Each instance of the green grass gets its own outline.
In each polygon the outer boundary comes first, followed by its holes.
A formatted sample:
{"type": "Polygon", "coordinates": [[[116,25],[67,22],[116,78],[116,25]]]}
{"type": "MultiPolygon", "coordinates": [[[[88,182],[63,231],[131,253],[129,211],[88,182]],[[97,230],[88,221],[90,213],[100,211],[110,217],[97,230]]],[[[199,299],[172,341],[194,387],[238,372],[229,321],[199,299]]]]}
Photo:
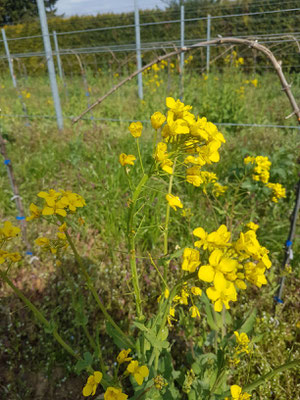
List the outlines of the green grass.
{"type": "MultiPolygon", "coordinates": [[[[73,126],[66,119],[64,132],[57,131],[55,120],[32,119],[27,127],[24,120],[1,117],[0,122],[2,136],[6,139],[8,152],[25,208],[37,200],[36,194],[41,190],[54,189],[70,189],[86,198],[87,206],[81,213],[86,222],[75,238],[101,296],[115,317],[125,329],[135,313],[128,277],[128,257],[126,253],[126,227],[125,216],[130,195],[124,173],[118,162],[120,152],[136,154],[134,142],[128,131],[128,122],[82,121],[73,126]]],[[[287,277],[284,305],[273,320],[273,297],[277,287],[284,245],[289,229],[289,218],[294,202],[294,190],[297,182],[299,130],[287,129],[225,127],[220,129],[228,142],[222,147],[220,163],[210,169],[217,174],[221,183],[232,184],[244,173],[243,158],[247,154],[268,156],[272,162],[271,182],[281,182],[287,188],[287,199],[276,204],[263,204],[263,192],[250,187],[245,191],[242,201],[232,202],[232,193],[226,194],[215,208],[211,203],[212,197],[187,184],[175,184],[174,190],[193,214],[187,222],[178,212],[172,214],[173,221],[170,228],[170,249],[189,244],[192,230],[199,225],[210,231],[217,228],[216,220],[231,225],[236,231],[252,217],[260,226],[258,236],[261,243],[270,250],[273,266],[268,277],[269,285],[261,290],[252,289],[243,296],[243,300],[232,307],[233,317],[242,319],[248,309],[258,307],[258,319],[253,335],[261,335],[252,359],[250,372],[246,363],[241,363],[230,378],[231,383],[242,382],[247,372],[249,383],[255,377],[284,362],[292,354],[299,357],[299,329],[295,326],[300,317],[296,299],[300,256],[300,246],[295,239],[294,248],[293,273],[287,277]]],[[[36,327],[31,315],[7,289],[1,287],[0,359],[1,393],[7,399],[36,399],[47,394],[48,399],[81,398],[80,392],[86,377],[75,377],[73,370],[73,362],[40,327],[36,327]]],[[[184,103],[193,105],[193,112],[216,122],[275,124],[297,125],[292,117],[286,121],[285,116],[291,113],[290,107],[274,74],[258,76],[258,87],[243,82],[249,78],[236,71],[223,73],[211,73],[207,80],[192,73],[185,75],[184,103]],[[241,85],[245,87],[244,97],[239,92],[241,85]]],[[[59,321],[61,334],[76,348],[88,349],[88,343],[74,320],[73,306],[78,305],[79,299],[65,286],[62,271],[54,266],[54,261],[34,246],[34,250],[41,260],[37,268],[24,261],[11,272],[16,283],[24,289],[34,303],[40,306],[48,317],[59,321]]],[[[164,83],[154,92],[146,86],[144,102],[138,100],[136,94],[136,82],[130,82],[110,97],[92,113],[94,117],[127,120],[148,120],[154,111],[165,111],[165,96],[178,97],[178,75],[168,76],[163,74],[164,83]]],[[[138,233],[138,257],[149,251],[154,255],[160,255],[163,241],[161,227],[164,220],[165,202],[163,193],[148,191],[144,225],[138,233]]],[[[31,93],[30,98],[24,100],[30,115],[53,115],[50,90],[45,78],[20,79],[20,89],[31,93]]],[[[88,327],[92,334],[100,323],[102,345],[106,348],[107,364],[112,363],[118,351],[104,333],[102,317],[77,276],[72,256],[65,261],[69,276],[85,293],[85,306],[89,311],[90,318],[88,327]]],[[[297,397],[296,372],[288,371],[267,385],[256,390],[252,399],[270,399],[283,400],[282,391],[288,389],[286,399],[297,397]]],[[[60,87],[64,115],[77,115],[88,105],[81,76],[66,81],[68,97],[62,83],[60,87]]],[[[142,278],[142,292],[149,298],[148,313],[155,306],[160,283],[148,260],[139,259],[138,264],[142,278]]],[[[0,167],[0,222],[8,219],[13,222],[17,214],[5,168],[0,167]]],[[[0,81],[6,104],[1,105],[3,115],[23,114],[21,104],[7,76],[0,81]]],[[[90,102],[104,94],[118,79],[89,73],[87,77],[91,93],[90,102]]],[[[181,347],[188,343],[188,322],[183,317],[173,333],[179,344],[173,348],[178,366],[188,363],[181,359],[181,347]]],[[[51,235],[49,225],[32,222],[28,227],[30,243],[39,236],[51,235]]],[[[142,154],[149,154],[153,132],[147,123],[141,140],[142,154]]],[[[300,96],[299,77],[291,76],[296,97],[300,96]]],[[[208,329],[204,315],[198,327],[207,335],[208,329]]],[[[198,336],[197,330],[191,327],[190,336],[198,336]]],[[[179,268],[175,263],[171,265],[175,275],[179,268]]],[[[132,178],[137,180],[137,172],[132,171],[132,178]]],[[[152,161],[148,157],[146,165],[152,161]]]]}

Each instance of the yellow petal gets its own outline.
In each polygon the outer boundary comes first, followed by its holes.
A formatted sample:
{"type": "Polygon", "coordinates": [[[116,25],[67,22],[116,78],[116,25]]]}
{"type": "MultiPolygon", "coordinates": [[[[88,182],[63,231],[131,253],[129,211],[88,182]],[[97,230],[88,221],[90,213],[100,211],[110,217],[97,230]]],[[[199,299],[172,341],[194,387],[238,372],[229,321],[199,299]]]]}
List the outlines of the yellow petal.
{"type": "Polygon", "coordinates": [[[42,212],[42,215],[53,215],[54,213],[54,209],[46,206],[46,208],[45,206],[42,212]]]}
{"type": "Polygon", "coordinates": [[[142,366],[139,368],[139,372],[142,376],[143,377],[147,377],[149,375],[149,371],[147,367],[148,366],[142,366]]]}
{"type": "Polygon", "coordinates": [[[220,292],[224,290],[226,287],[227,282],[222,272],[217,271],[214,278],[214,285],[216,289],[220,292]]]}
{"type": "Polygon", "coordinates": [[[134,373],[134,377],[136,381],[138,384],[138,385],[142,385],[143,382],[143,378],[141,374],[139,373],[134,373]]]}
{"type": "Polygon", "coordinates": [[[240,387],[237,385],[232,385],[230,389],[232,397],[235,399],[239,399],[239,395],[240,395],[242,391],[241,387],[240,387]]]}
{"type": "Polygon", "coordinates": [[[206,291],[206,293],[209,299],[213,301],[215,301],[220,298],[220,293],[213,287],[209,287],[206,291]]]}
{"type": "Polygon", "coordinates": [[[90,385],[88,384],[87,383],[83,389],[82,394],[83,392],[83,396],[87,397],[90,396],[93,390],[93,387],[90,385]]]}
{"type": "Polygon", "coordinates": [[[223,307],[223,303],[221,299],[217,300],[214,304],[214,307],[215,311],[220,312],[222,311],[223,307]]]}
{"type": "Polygon", "coordinates": [[[215,271],[211,265],[203,265],[205,266],[201,266],[198,272],[198,278],[206,282],[211,282],[214,280],[215,272],[215,271]]]}
{"type": "Polygon", "coordinates": [[[94,379],[97,384],[99,384],[101,380],[103,375],[102,374],[100,371],[95,371],[94,374],[94,379]]]}
{"type": "Polygon", "coordinates": [[[60,215],[64,217],[67,215],[66,211],[63,209],[56,209],[56,214],[60,215]]]}
{"type": "Polygon", "coordinates": [[[212,266],[216,266],[218,265],[223,254],[222,251],[217,249],[213,251],[209,258],[209,262],[212,266]]]}

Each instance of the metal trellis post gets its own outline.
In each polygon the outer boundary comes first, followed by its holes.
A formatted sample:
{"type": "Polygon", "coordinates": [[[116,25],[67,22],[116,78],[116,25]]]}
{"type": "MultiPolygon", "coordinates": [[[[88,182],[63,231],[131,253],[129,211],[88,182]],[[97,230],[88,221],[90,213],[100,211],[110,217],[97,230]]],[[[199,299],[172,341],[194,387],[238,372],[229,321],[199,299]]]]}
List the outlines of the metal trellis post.
{"type": "Polygon", "coordinates": [[[1,32],[2,30],[2,35],[5,49],[7,58],[8,59],[10,74],[12,79],[13,85],[16,89],[17,88],[17,84],[16,79],[14,74],[13,65],[10,55],[10,53],[7,41],[5,30],[2,27],[1,32]]]}
{"type": "MultiPolygon", "coordinates": [[[[183,90],[184,92],[183,83],[184,63],[184,55],[183,51],[180,55],[180,93],[181,101],[183,98],[183,90]]],[[[185,28],[184,23],[184,5],[181,5],[180,29],[180,38],[181,48],[185,47],[184,46],[184,32],[185,28]]]]}
{"type": "Polygon", "coordinates": [[[54,103],[56,113],[58,129],[63,129],[63,119],[61,106],[58,89],[56,78],[51,46],[48,28],[46,13],[43,0],[37,0],[39,14],[42,32],[44,45],[47,61],[50,82],[54,103]]]}
{"type": "MultiPolygon", "coordinates": [[[[209,41],[211,37],[211,16],[212,15],[208,14],[207,19],[207,41],[209,41]]],[[[208,44],[207,48],[206,61],[206,68],[207,72],[209,72],[210,64],[210,47],[208,44]]]]}
{"type": "MultiPolygon", "coordinates": [[[[135,13],[135,26],[136,46],[137,67],[139,69],[143,68],[142,67],[141,53],[140,32],[139,11],[138,6],[138,1],[136,0],[134,1],[135,13]]],[[[137,74],[138,82],[138,95],[141,100],[143,99],[143,88],[142,77],[142,73],[137,74]]]]}
{"type": "Polygon", "coordinates": [[[54,29],[53,34],[54,44],[55,48],[57,63],[60,79],[63,80],[63,75],[61,62],[58,43],[56,32],[54,29]]]}

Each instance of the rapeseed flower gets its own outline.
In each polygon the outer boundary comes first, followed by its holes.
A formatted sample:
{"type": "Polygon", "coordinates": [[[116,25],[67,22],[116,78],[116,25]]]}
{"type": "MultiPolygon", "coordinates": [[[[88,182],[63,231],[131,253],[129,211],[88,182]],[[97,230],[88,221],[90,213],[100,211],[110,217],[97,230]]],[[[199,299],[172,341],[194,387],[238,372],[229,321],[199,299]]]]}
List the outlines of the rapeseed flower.
{"type": "Polygon", "coordinates": [[[214,183],[213,194],[217,197],[221,196],[225,193],[228,188],[228,186],[223,186],[217,182],[214,183]]]}
{"type": "Polygon", "coordinates": [[[236,338],[237,344],[237,346],[235,350],[236,354],[239,354],[244,352],[248,354],[250,350],[249,351],[249,346],[250,340],[247,335],[246,333],[242,332],[240,334],[236,331],[234,331],[234,334],[236,338]]]}
{"type": "Polygon", "coordinates": [[[30,221],[36,218],[39,218],[42,214],[42,209],[40,209],[33,203],[31,203],[29,207],[31,214],[30,216],[26,218],[26,221],[30,221]]]}
{"type": "Polygon", "coordinates": [[[183,253],[183,257],[182,270],[187,271],[189,271],[191,273],[195,271],[200,264],[200,254],[198,250],[190,248],[185,248],[183,253]]]}
{"type": "Polygon", "coordinates": [[[135,361],[131,361],[127,368],[127,371],[133,375],[138,385],[142,385],[144,379],[149,376],[149,371],[147,367],[148,366],[139,366],[139,365],[138,361],[134,360],[135,361]]]}
{"type": "Polygon", "coordinates": [[[134,160],[135,162],[136,158],[134,155],[126,155],[125,153],[121,153],[119,157],[119,161],[122,166],[129,165],[134,165],[134,160]]]}
{"type": "Polygon", "coordinates": [[[221,225],[218,229],[217,231],[212,232],[209,234],[201,227],[197,228],[193,230],[193,235],[201,239],[195,242],[195,247],[203,247],[204,250],[208,248],[210,251],[217,248],[226,248],[230,247],[230,243],[228,243],[230,239],[231,235],[231,234],[227,229],[226,225],[221,225]]]}
{"type": "Polygon", "coordinates": [[[104,394],[104,400],[126,400],[128,397],[129,396],[123,393],[122,394],[122,389],[112,387],[108,387],[105,393],[104,394]]]}
{"type": "Polygon", "coordinates": [[[224,305],[226,309],[230,309],[229,302],[230,301],[236,301],[237,299],[237,294],[234,286],[232,282],[226,281],[226,284],[225,289],[222,285],[221,287],[209,287],[206,291],[208,298],[214,302],[214,307],[215,311],[220,312],[222,311],[224,305]]]}
{"type": "Polygon", "coordinates": [[[183,208],[183,205],[178,196],[175,196],[171,194],[167,194],[166,197],[166,199],[171,207],[176,211],[178,209],[175,207],[183,208]]]}
{"type": "Polygon", "coordinates": [[[250,229],[255,231],[256,233],[257,229],[258,231],[259,225],[252,222],[250,222],[247,224],[245,225],[250,229]]]}
{"type": "Polygon", "coordinates": [[[132,122],[128,128],[132,136],[136,138],[139,138],[141,135],[143,127],[142,123],[139,121],[137,122],[132,122]]]}
{"type": "Polygon", "coordinates": [[[4,228],[0,228],[0,240],[2,236],[4,239],[8,239],[18,236],[21,230],[17,227],[14,227],[10,221],[5,221],[3,227],[4,228]]]}
{"type": "Polygon", "coordinates": [[[227,286],[226,274],[232,273],[236,271],[238,264],[236,260],[226,257],[222,251],[216,248],[211,254],[209,258],[209,264],[200,267],[198,274],[199,279],[208,282],[214,282],[214,286],[219,290],[224,290],[227,286]]]}
{"type": "Polygon", "coordinates": [[[101,372],[99,371],[95,371],[93,375],[89,376],[87,382],[82,391],[83,395],[83,396],[87,397],[91,395],[95,395],[97,387],[101,381],[103,376],[101,372]]]}
{"type": "Polygon", "coordinates": [[[118,364],[122,364],[122,363],[131,361],[132,359],[132,357],[128,357],[128,356],[131,351],[131,349],[126,349],[128,350],[122,350],[117,357],[117,360],[118,364]]]}
{"type": "Polygon", "coordinates": [[[245,392],[246,393],[242,393],[242,389],[240,386],[236,385],[232,385],[230,388],[231,395],[233,400],[246,400],[250,399],[251,395],[245,392]]]}
{"type": "Polygon", "coordinates": [[[164,123],[166,121],[166,117],[161,112],[157,111],[151,117],[151,121],[152,127],[156,130],[160,128],[164,123]]]}
{"type": "Polygon", "coordinates": [[[190,307],[189,312],[191,313],[191,317],[194,318],[198,318],[196,317],[200,318],[200,313],[198,308],[196,308],[198,307],[194,305],[190,307]]]}
{"type": "Polygon", "coordinates": [[[279,183],[267,183],[266,186],[273,191],[272,196],[272,201],[277,203],[280,198],[286,198],[286,189],[279,183]]]}
{"type": "Polygon", "coordinates": [[[194,286],[191,288],[191,292],[193,295],[200,296],[202,295],[202,290],[198,287],[194,286]]]}
{"type": "Polygon", "coordinates": [[[21,256],[18,252],[11,253],[4,250],[0,249],[0,264],[2,264],[7,260],[12,261],[10,262],[15,262],[20,261],[22,257],[21,256]]]}

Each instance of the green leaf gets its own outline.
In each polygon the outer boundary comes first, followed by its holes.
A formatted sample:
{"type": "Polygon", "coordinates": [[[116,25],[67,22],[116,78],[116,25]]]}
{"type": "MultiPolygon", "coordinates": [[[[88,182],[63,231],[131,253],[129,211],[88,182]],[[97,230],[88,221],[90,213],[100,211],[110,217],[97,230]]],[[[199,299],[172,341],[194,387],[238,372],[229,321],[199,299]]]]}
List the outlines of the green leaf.
{"type": "Polygon", "coordinates": [[[215,331],[218,331],[218,326],[215,321],[213,316],[212,305],[210,304],[205,304],[206,315],[207,317],[207,321],[211,329],[215,331]]]}
{"type": "Polygon", "coordinates": [[[149,330],[145,325],[139,322],[135,321],[132,323],[140,330],[146,332],[150,331],[149,330]]]}
{"type": "Polygon", "coordinates": [[[242,325],[239,329],[240,333],[241,332],[249,333],[253,328],[254,324],[256,320],[257,310],[255,307],[242,325]]]}
{"type": "Polygon", "coordinates": [[[128,343],[116,330],[109,322],[106,322],[106,330],[108,334],[113,340],[116,345],[122,350],[123,349],[127,349],[128,347],[128,343]]]}
{"type": "Polygon", "coordinates": [[[83,356],[84,356],[84,359],[78,360],[76,364],[75,365],[75,372],[79,375],[81,371],[86,369],[88,366],[92,365],[93,361],[93,357],[90,352],[85,352],[83,356]]]}
{"type": "Polygon", "coordinates": [[[147,332],[144,334],[146,339],[148,340],[153,347],[158,349],[160,350],[163,348],[168,348],[169,346],[169,342],[165,340],[162,341],[162,340],[157,339],[156,335],[154,333],[150,331],[151,332],[147,332]]]}
{"type": "Polygon", "coordinates": [[[90,352],[85,352],[83,356],[84,356],[84,360],[89,364],[87,365],[91,365],[93,361],[93,358],[90,352]]]}

